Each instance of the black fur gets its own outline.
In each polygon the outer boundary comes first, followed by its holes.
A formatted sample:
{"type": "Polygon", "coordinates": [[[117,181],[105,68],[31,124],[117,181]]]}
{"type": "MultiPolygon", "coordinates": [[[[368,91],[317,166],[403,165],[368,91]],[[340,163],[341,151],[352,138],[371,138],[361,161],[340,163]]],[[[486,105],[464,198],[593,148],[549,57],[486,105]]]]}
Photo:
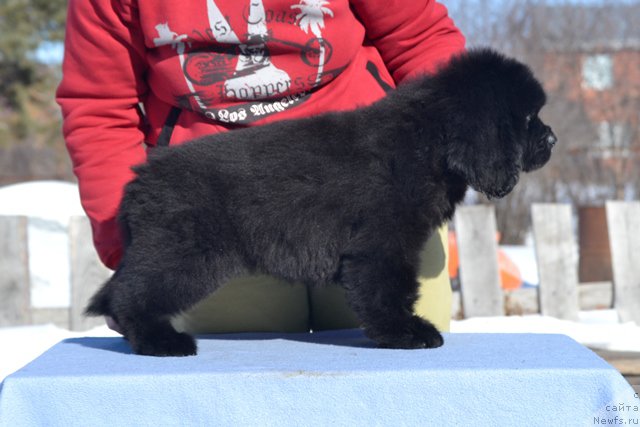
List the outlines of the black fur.
{"type": "Polygon", "coordinates": [[[265,272],[286,280],[318,284],[333,282],[342,285],[368,336],[385,348],[429,348],[441,346],[444,339],[432,324],[412,314],[417,288],[418,253],[433,230],[451,217],[469,185],[491,197],[502,197],[515,186],[520,172],[540,168],[549,158],[555,137],[536,115],[545,102],[543,89],[526,66],[487,49],[461,54],[432,77],[426,77],[391,92],[386,98],[368,108],[239,130],[156,151],[145,164],[136,168],[137,178],[127,185],[119,216],[126,244],[123,261],[113,276],[92,299],[87,314],[114,316],[136,353],[161,356],[196,354],[193,337],[175,332],[168,318],[194,305],[232,277],[244,273],[265,272]]]}

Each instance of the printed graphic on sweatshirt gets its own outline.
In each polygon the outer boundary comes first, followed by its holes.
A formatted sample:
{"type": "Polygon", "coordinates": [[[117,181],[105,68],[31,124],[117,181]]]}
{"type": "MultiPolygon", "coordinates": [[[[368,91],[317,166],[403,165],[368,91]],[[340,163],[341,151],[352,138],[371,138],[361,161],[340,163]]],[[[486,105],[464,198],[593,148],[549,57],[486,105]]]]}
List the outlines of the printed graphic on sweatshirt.
{"type": "MultiPolygon", "coordinates": [[[[333,52],[330,43],[322,38],[326,18],[334,17],[327,0],[302,0],[290,6],[290,12],[280,12],[280,22],[286,22],[311,37],[304,45],[276,39],[270,30],[267,12],[262,0],[239,0],[247,3],[243,10],[242,21],[247,25],[242,28],[233,28],[214,0],[205,0],[209,27],[204,33],[215,45],[215,49],[199,50],[193,48],[188,35],[173,32],[170,22],[156,24],[157,37],[153,39],[156,47],[169,46],[176,51],[188,91],[176,98],[182,108],[197,111],[213,120],[229,123],[249,123],[289,109],[305,101],[313,90],[322,83],[323,77],[330,78],[342,70],[325,70],[333,52]],[[268,45],[280,43],[300,50],[300,61],[316,73],[305,83],[306,91],[295,90],[302,84],[298,81],[294,82],[286,71],[277,67],[272,61],[268,45]],[[213,108],[214,99],[232,105],[227,108],[213,108]],[[237,34],[243,34],[242,41],[237,34]]],[[[202,31],[192,30],[202,37],[202,31]]]]}

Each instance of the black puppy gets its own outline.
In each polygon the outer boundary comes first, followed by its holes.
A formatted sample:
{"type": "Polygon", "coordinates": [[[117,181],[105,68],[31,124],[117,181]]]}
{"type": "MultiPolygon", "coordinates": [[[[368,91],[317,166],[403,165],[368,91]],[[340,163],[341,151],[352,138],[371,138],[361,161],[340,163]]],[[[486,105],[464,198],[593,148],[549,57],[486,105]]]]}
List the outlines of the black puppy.
{"type": "Polygon", "coordinates": [[[545,101],[544,91],[527,66],[489,50],[477,50],[458,56],[436,74],[400,87],[372,106],[351,112],[333,113],[307,119],[277,123],[206,137],[154,153],[145,164],[136,168],[137,176],[126,188],[119,216],[126,247],[121,266],[91,301],[87,314],[113,316],[136,353],[161,356],[195,355],[195,340],[189,335],[174,331],[168,318],[194,305],[235,275],[255,272],[268,273],[283,279],[314,284],[333,282],[342,285],[368,336],[384,348],[429,348],[441,346],[444,339],[432,324],[412,314],[418,287],[416,279],[419,252],[432,231],[450,218],[469,186],[493,198],[505,196],[516,184],[520,171],[536,170],[547,162],[557,138],[537,116],[545,101]]]}

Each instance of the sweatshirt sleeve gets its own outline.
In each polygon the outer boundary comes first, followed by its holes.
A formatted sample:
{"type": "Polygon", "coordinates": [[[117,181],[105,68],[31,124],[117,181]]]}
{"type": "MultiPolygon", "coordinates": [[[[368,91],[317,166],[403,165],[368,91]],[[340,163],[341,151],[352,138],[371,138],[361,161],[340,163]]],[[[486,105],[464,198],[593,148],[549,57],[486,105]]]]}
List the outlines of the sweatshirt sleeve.
{"type": "Polygon", "coordinates": [[[445,62],[454,54],[464,50],[465,38],[449,16],[446,8],[436,1],[424,0],[351,0],[354,10],[365,26],[368,38],[377,48],[396,82],[401,82],[416,75],[434,71],[440,63],[445,62]]]}
{"type": "Polygon", "coordinates": [[[145,160],[143,123],[137,105],[147,89],[144,80],[145,67],[143,42],[137,26],[133,24],[137,12],[124,2],[109,0],[69,0],[63,66],[63,77],[57,91],[57,100],[61,107],[63,115],[63,131],[67,148],[79,183],[81,201],[92,225],[94,244],[103,263],[110,268],[115,268],[120,260],[122,252],[122,242],[115,218],[126,183],[133,178],[132,166],[145,160]]]}

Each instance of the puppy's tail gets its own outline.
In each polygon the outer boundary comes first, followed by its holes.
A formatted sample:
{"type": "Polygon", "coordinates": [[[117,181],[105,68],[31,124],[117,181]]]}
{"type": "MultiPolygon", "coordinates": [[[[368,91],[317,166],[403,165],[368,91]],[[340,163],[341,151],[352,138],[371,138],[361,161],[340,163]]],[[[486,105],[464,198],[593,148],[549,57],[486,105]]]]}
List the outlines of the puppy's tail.
{"type": "Polygon", "coordinates": [[[83,313],[87,316],[100,316],[111,315],[111,299],[110,297],[113,287],[115,275],[104,284],[100,290],[93,295],[83,313]]]}

